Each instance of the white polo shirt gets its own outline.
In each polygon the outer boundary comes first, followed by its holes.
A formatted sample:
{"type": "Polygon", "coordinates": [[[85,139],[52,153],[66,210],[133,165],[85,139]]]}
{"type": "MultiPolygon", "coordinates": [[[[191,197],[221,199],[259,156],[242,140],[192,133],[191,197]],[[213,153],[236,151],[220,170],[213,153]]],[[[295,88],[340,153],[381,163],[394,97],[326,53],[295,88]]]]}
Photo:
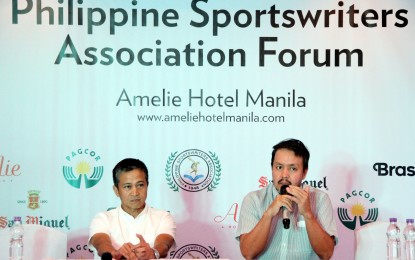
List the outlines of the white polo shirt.
{"type": "MultiPolygon", "coordinates": [[[[104,233],[110,236],[113,247],[116,249],[120,248],[125,243],[139,244],[139,240],[135,234],[141,234],[149,245],[153,248],[155,239],[160,234],[168,234],[175,238],[176,225],[170,213],[166,211],[149,207],[146,203],[144,210],[135,218],[134,218],[123,210],[120,206],[114,209],[107,211],[98,213],[91,222],[89,229],[89,241],[94,234],[100,233],[104,233]]],[[[88,246],[94,251],[95,259],[101,259],[98,255],[93,245],[88,242],[88,246]]]]}

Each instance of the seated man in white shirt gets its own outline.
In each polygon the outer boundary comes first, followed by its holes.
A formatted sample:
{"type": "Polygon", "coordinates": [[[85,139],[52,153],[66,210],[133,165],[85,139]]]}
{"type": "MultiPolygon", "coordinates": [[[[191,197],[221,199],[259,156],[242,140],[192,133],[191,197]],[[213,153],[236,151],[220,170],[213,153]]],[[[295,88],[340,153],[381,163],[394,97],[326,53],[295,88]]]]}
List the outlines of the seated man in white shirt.
{"type": "Polygon", "coordinates": [[[121,161],[113,168],[114,193],[121,199],[121,206],[114,209],[97,214],[90,224],[90,232],[89,245],[94,251],[95,259],[99,259],[105,253],[111,254],[113,259],[158,259],[161,257],[166,257],[170,248],[174,244],[176,225],[171,215],[166,211],[152,208],[146,203],[148,184],[148,171],[146,166],[141,160],[128,158],[121,161]]]}

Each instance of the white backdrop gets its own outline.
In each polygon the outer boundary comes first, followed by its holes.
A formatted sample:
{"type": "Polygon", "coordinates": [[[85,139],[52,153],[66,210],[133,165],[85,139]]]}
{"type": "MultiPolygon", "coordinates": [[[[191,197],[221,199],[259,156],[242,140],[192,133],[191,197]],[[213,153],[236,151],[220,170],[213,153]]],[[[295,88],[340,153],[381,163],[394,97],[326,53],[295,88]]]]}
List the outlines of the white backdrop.
{"type": "Polygon", "coordinates": [[[415,118],[413,114],[414,80],[414,3],[409,0],[330,2],[320,0],[308,1],[168,1],[153,0],[133,1],[12,1],[0,0],[0,112],[0,194],[3,200],[0,207],[0,216],[10,221],[16,215],[24,216],[24,221],[56,227],[67,232],[71,236],[68,257],[73,258],[89,254],[85,244],[88,224],[95,213],[120,204],[112,190],[111,170],[118,161],[127,157],[140,158],[148,165],[150,177],[148,202],[151,206],[170,210],[178,224],[177,247],[171,257],[241,258],[238,244],[234,239],[241,200],[248,192],[260,188],[271,179],[270,161],[272,146],[283,139],[291,137],[301,139],[311,151],[310,167],[307,182],[329,193],[338,222],[339,240],[333,259],[353,259],[354,241],[353,231],[364,223],[396,217],[403,222],[405,218],[415,217],[415,208],[407,202],[413,195],[415,118]],[[320,9],[321,14],[314,27],[310,19],[303,27],[300,18],[308,12],[314,16],[320,9]],[[142,22],[142,9],[158,12],[157,24],[148,15],[145,26],[142,22]],[[346,54],[339,55],[339,66],[335,64],[336,50],[351,51],[350,64],[346,64],[346,54]],[[330,64],[316,66],[314,60],[324,62],[326,50],[330,53],[330,64]],[[264,44],[263,67],[260,62],[262,37],[270,37],[264,44]],[[199,162],[197,174],[191,172],[192,162],[199,162]],[[301,49],[310,51],[301,64],[301,49]],[[233,58],[232,66],[229,49],[240,51],[233,58]],[[256,10],[265,10],[257,20],[256,10]],[[214,29],[215,14],[219,28],[214,29]],[[361,65],[358,60],[358,50],[361,56],[361,65]],[[223,25],[229,16],[229,25],[223,25]],[[334,14],[326,16],[330,9],[334,14]]]}

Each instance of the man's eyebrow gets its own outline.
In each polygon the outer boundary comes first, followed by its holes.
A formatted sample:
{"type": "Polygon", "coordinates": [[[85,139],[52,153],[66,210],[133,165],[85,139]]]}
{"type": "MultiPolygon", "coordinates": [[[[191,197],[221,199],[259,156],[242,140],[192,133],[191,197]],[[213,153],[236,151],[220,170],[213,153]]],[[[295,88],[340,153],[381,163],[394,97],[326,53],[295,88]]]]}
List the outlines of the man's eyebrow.
{"type": "Polygon", "coordinates": [[[284,165],[292,166],[296,166],[298,164],[284,164],[279,162],[275,162],[275,164],[284,165]]]}

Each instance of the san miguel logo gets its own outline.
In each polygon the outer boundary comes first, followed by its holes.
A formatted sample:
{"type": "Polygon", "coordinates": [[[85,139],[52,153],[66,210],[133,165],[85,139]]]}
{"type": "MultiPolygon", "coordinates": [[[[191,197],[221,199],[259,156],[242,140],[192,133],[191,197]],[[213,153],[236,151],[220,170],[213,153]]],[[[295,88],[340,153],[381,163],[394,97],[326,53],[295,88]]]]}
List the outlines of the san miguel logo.
{"type": "Polygon", "coordinates": [[[165,169],[165,174],[168,185],[174,191],[179,191],[179,187],[184,190],[191,192],[197,192],[206,189],[209,191],[213,191],[219,183],[221,175],[221,164],[216,154],[211,152],[206,153],[200,150],[195,149],[191,149],[179,153],[176,151],[169,156],[165,169]]]}
{"type": "Polygon", "coordinates": [[[262,175],[258,181],[259,183],[259,188],[263,188],[267,186],[267,185],[272,181],[267,178],[269,177],[263,176],[262,175]]]}
{"type": "Polygon", "coordinates": [[[98,164],[101,158],[96,152],[88,149],[78,149],[77,151],[73,151],[65,158],[68,164],[63,166],[63,175],[67,182],[72,186],[79,189],[81,186],[82,180],[82,176],[84,176],[85,187],[88,189],[96,185],[101,179],[103,175],[104,167],[98,164]]]}
{"type": "MultiPolygon", "coordinates": [[[[69,225],[69,216],[66,216],[63,218],[44,219],[44,216],[35,216],[31,215],[33,216],[22,216],[22,223],[26,224],[39,225],[45,226],[53,228],[65,228],[69,230],[71,229],[69,225]]],[[[8,218],[4,216],[0,216],[0,230],[4,228],[13,226],[14,222],[13,218],[8,218]]]]}
{"type": "Polygon", "coordinates": [[[27,208],[34,210],[35,210],[41,207],[39,206],[42,204],[48,203],[48,201],[44,199],[40,199],[40,195],[41,191],[37,190],[30,190],[26,193],[28,193],[27,201],[26,199],[22,199],[17,201],[18,204],[27,204],[27,208]]]}
{"type": "Polygon", "coordinates": [[[344,226],[351,230],[355,230],[357,225],[358,219],[360,226],[376,221],[378,217],[378,208],[372,205],[375,200],[369,193],[361,190],[354,190],[350,193],[346,193],[345,197],[341,198],[340,201],[344,203],[344,207],[339,207],[337,211],[340,220],[344,226]]]}
{"type": "MultiPolygon", "coordinates": [[[[326,179],[324,176],[322,180],[304,180],[303,183],[304,185],[308,185],[313,187],[316,188],[320,188],[318,189],[325,188],[327,191],[328,189],[326,179]]],[[[272,182],[272,180],[268,179],[269,178],[265,176],[261,176],[258,181],[259,183],[259,188],[263,188],[267,186],[268,184],[272,182]]]]}
{"type": "Polygon", "coordinates": [[[29,203],[28,204],[28,208],[33,209],[33,210],[39,208],[39,199],[40,199],[39,195],[40,191],[32,190],[28,192],[29,194],[28,199],[29,203]]]}
{"type": "Polygon", "coordinates": [[[177,250],[173,251],[170,252],[170,259],[218,259],[220,258],[219,254],[214,247],[208,246],[208,248],[205,247],[201,245],[195,244],[189,244],[182,247],[177,250]]]}

